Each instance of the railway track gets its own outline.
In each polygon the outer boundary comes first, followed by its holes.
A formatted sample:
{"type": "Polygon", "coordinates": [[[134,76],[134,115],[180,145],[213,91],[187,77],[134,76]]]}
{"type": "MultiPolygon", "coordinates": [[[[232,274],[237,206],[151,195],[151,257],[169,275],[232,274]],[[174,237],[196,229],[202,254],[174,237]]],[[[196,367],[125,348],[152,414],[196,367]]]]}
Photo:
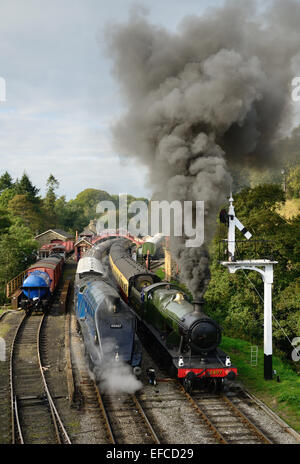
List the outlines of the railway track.
{"type": "Polygon", "coordinates": [[[74,403],[80,410],[88,415],[89,419],[89,428],[85,431],[86,426],[83,423],[83,430],[74,441],[82,442],[85,434],[91,433],[89,438],[93,443],[130,444],[151,444],[160,442],[154,427],[141,404],[138,395],[130,394],[108,394],[101,392],[88,369],[82,345],[79,341],[80,337],[75,316],[71,316],[69,329],[71,334],[69,338],[70,342],[67,348],[71,354],[71,369],[69,386],[69,390],[73,393],[74,403]]]}
{"type": "Polygon", "coordinates": [[[107,430],[110,438],[110,442],[114,444],[159,444],[160,441],[149,419],[136,394],[120,394],[116,395],[110,394],[101,394],[98,389],[98,399],[106,425],[107,430]]]}
{"type": "Polygon", "coordinates": [[[12,440],[12,433],[10,425],[11,420],[10,395],[10,347],[16,330],[23,315],[15,311],[9,311],[4,313],[0,317],[0,336],[4,338],[5,336],[5,353],[4,360],[0,364],[0,444],[11,444],[12,440]]]}
{"type": "Polygon", "coordinates": [[[233,404],[229,398],[225,394],[217,395],[200,393],[196,393],[192,396],[185,391],[180,384],[179,387],[182,392],[213,433],[217,441],[222,444],[272,444],[272,442],[237,406],[233,404]]]}
{"type": "Polygon", "coordinates": [[[191,395],[186,392],[180,382],[175,379],[170,378],[158,359],[145,350],[143,357],[144,363],[144,369],[151,366],[157,372],[157,384],[155,388],[147,386],[143,388],[142,401],[152,418],[159,426],[162,431],[162,443],[174,442],[169,430],[173,422],[173,430],[179,429],[176,437],[177,443],[189,443],[252,444],[272,444],[273,442],[247,414],[224,394],[214,394],[202,391],[194,391],[191,395]],[[185,431],[185,435],[180,435],[185,431]]]}
{"type": "Polygon", "coordinates": [[[71,444],[70,439],[57,410],[45,377],[45,372],[46,368],[43,365],[43,353],[46,347],[43,328],[47,316],[43,314],[31,316],[24,315],[16,330],[12,343],[10,355],[11,420],[12,439],[12,443],[29,444],[71,444]]]}

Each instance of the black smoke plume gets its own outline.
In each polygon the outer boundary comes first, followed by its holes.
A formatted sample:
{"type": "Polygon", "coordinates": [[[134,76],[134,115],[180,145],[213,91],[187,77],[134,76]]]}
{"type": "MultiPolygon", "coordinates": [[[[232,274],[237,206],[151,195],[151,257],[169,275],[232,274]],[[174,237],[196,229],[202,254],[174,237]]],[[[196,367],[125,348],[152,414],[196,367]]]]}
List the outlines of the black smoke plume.
{"type": "MultiPolygon", "coordinates": [[[[128,23],[119,25],[111,25],[107,33],[108,50],[113,62],[113,73],[118,81],[125,100],[126,112],[113,127],[115,149],[122,156],[134,157],[149,168],[148,184],[152,187],[155,197],[164,200],[203,200],[205,204],[205,239],[206,245],[212,237],[215,229],[217,212],[229,193],[231,181],[230,166],[268,166],[273,163],[272,145],[290,114],[291,98],[291,82],[296,71],[300,41],[300,3],[293,0],[268,2],[268,8],[264,10],[254,1],[227,1],[223,7],[208,10],[202,17],[188,16],[181,22],[177,33],[172,33],[159,26],[151,24],[140,10],[132,11],[128,23]]],[[[172,241],[171,251],[179,263],[182,277],[196,298],[202,297],[209,280],[209,258],[205,245],[197,249],[185,247],[185,237],[172,241]]]]}

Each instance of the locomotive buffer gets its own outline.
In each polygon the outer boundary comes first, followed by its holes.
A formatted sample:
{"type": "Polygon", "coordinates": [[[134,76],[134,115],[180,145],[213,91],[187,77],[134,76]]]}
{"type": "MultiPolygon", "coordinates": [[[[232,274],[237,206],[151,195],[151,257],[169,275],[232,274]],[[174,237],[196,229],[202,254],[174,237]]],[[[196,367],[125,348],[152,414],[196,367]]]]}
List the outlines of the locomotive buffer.
{"type": "Polygon", "coordinates": [[[272,364],[272,295],[273,273],[273,266],[278,262],[264,259],[235,260],[235,228],[238,228],[248,240],[253,236],[251,234],[237,218],[234,210],[232,193],[229,200],[230,204],[228,214],[223,209],[220,214],[220,221],[228,224],[228,261],[222,261],[221,264],[227,267],[230,273],[234,273],[238,270],[247,270],[256,271],[261,274],[264,284],[264,376],[265,380],[272,380],[273,373],[272,364]]]}

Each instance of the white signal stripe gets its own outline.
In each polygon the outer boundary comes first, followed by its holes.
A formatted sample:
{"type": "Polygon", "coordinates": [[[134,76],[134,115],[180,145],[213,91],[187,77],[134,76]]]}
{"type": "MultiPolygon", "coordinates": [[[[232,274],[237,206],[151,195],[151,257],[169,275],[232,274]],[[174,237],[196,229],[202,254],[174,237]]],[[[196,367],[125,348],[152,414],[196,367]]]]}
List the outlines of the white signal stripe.
{"type": "Polygon", "coordinates": [[[252,235],[244,226],[237,218],[238,217],[234,217],[235,224],[236,226],[243,234],[248,240],[252,237],[252,235]]]}

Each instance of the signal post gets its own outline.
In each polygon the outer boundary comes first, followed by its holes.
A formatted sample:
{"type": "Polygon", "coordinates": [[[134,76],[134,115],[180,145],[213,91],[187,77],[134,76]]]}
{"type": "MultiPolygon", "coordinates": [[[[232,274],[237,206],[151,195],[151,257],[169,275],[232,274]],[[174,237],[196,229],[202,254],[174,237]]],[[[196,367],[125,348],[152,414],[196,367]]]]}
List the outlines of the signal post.
{"type": "Polygon", "coordinates": [[[226,267],[227,267],[230,273],[234,273],[239,270],[249,270],[258,272],[261,274],[264,284],[264,376],[265,380],[271,380],[273,375],[272,360],[272,295],[273,273],[273,266],[278,262],[265,259],[251,260],[235,260],[235,228],[237,227],[247,239],[250,239],[252,235],[240,222],[236,217],[233,205],[233,199],[231,194],[230,200],[230,205],[226,219],[228,226],[228,261],[222,261],[221,264],[226,267]]]}

